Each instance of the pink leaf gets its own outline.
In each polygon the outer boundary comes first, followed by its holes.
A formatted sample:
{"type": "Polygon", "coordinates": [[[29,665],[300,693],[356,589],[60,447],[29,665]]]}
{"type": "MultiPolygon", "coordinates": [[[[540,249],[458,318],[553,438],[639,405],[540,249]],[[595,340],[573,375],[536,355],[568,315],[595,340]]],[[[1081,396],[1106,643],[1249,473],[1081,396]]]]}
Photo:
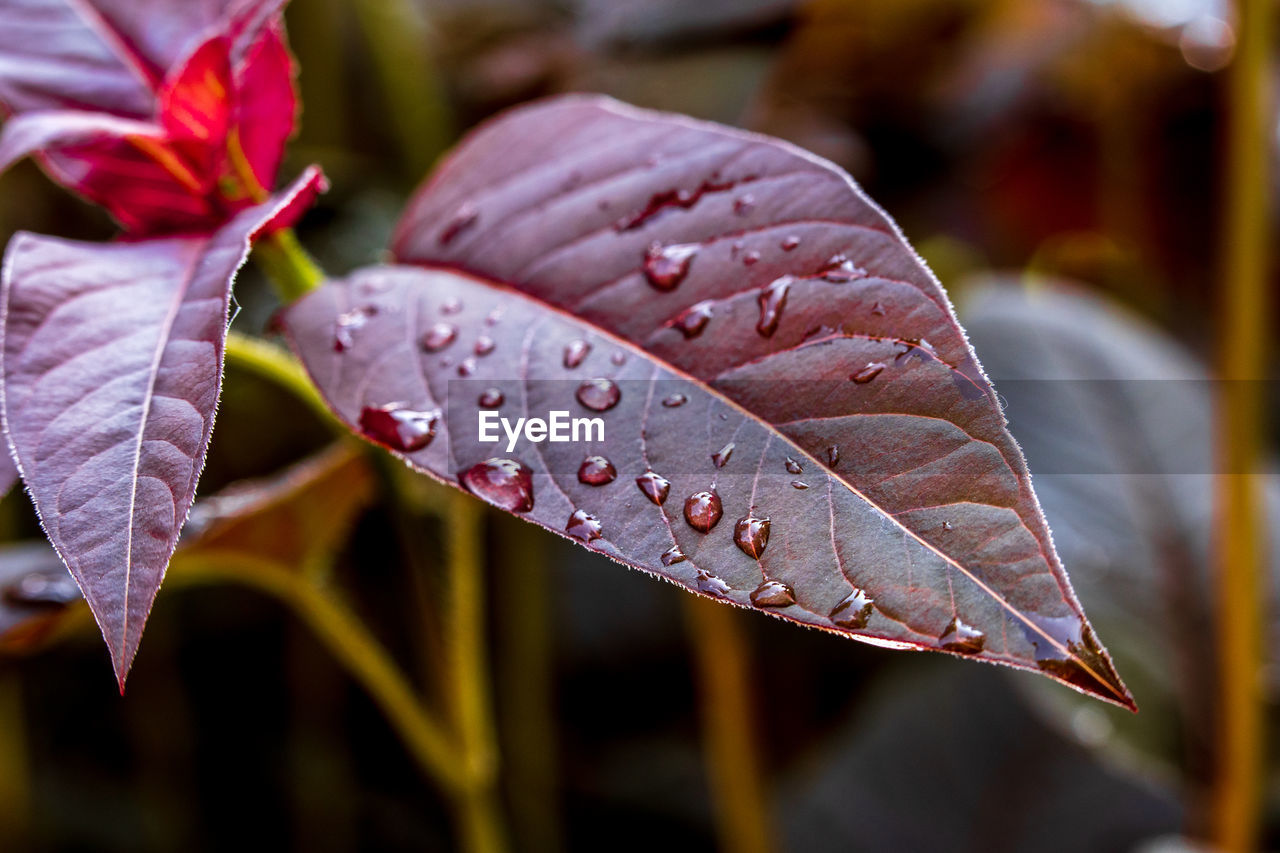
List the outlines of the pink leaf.
{"type": "MultiPolygon", "coordinates": [[[[557,319],[562,311],[598,335],[613,335],[648,353],[656,368],[688,376],[690,401],[697,394],[751,414],[751,429],[762,429],[791,452],[800,486],[772,490],[771,499],[793,507],[798,493],[823,498],[817,509],[771,510],[774,530],[831,527],[828,546],[805,542],[783,554],[806,571],[792,585],[798,598],[807,587],[830,597],[844,580],[864,591],[878,617],[853,634],[1035,668],[1111,701],[1132,707],[1132,700],[1094,638],[1057,555],[1021,454],[943,290],[888,217],[839,168],[782,142],[690,119],[638,110],[603,98],[570,96],[516,110],[475,131],[443,164],[410,206],[395,236],[394,251],[400,261],[457,268],[516,288],[557,319]],[[841,550],[861,547],[856,561],[841,550]]],[[[300,344],[323,388],[333,394],[360,360],[329,355],[322,363],[308,336],[300,344]]],[[[672,429],[696,438],[697,452],[668,468],[693,470],[722,447],[702,447],[703,423],[650,427],[650,440],[672,429]]],[[[627,561],[666,574],[650,541],[648,551],[627,561]]],[[[549,380],[566,374],[536,361],[522,377],[549,380]]],[[[661,519],[682,530],[678,506],[661,519]]],[[[745,515],[746,507],[726,508],[727,523],[745,515]]],[[[438,363],[423,361],[423,375],[437,376],[438,363]]]]}
{"type": "Polygon", "coordinates": [[[121,689],[137,648],[143,627],[188,511],[204,459],[219,392],[230,287],[255,235],[292,218],[320,187],[322,178],[314,168],[269,203],[247,210],[210,236],[109,245],[80,243],[23,233],[13,238],[4,260],[0,341],[0,401],[6,432],[47,534],[83,591],[107,642],[121,689]]]}

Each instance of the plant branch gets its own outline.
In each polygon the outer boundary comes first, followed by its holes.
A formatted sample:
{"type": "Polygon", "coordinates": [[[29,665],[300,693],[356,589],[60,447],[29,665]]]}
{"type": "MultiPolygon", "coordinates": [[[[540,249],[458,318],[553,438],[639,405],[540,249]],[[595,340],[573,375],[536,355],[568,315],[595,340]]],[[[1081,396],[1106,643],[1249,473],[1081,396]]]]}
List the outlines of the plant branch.
{"type": "Polygon", "coordinates": [[[1223,387],[1219,409],[1217,498],[1215,539],[1218,598],[1219,712],[1219,752],[1213,790],[1212,817],[1213,843],[1223,851],[1245,851],[1255,847],[1261,803],[1262,762],[1266,753],[1261,692],[1263,601],[1261,580],[1265,559],[1260,512],[1263,402],[1261,396],[1267,334],[1268,307],[1270,161],[1272,140],[1269,52],[1271,41],[1272,0],[1240,0],[1238,53],[1229,70],[1229,111],[1225,223],[1222,238],[1223,323],[1220,332],[1220,375],[1223,387]]]}
{"type": "Polygon", "coordinates": [[[253,373],[280,386],[290,392],[321,418],[324,422],[345,435],[348,431],[335,417],[299,363],[287,352],[272,344],[231,331],[226,338],[225,361],[228,366],[253,373]]]}
{"type": "Polygon", "coordinates": [[[185,554],[179,551],[170,566],[170,584],[192,584],[229,581],[242,584],[269,594],[291,607],[348,673],[365,688],[404,742],[423,771],[456,797],[472,788],[443,724],[425,709],[389,655],[351,612],[301,575],[273,562],[235,553],[185,554]]]}
{"type": "Polygon", "coordinates": [[[758,759],[759,750],[751,712],[752,704],[748,687],[748,653],[747,643],[733,608],[697,597],[685,596],[685,607],[701,692],[704,746],[717,818],[721,849],[738,853],[768,853],[775,848],[773,828],[758,759]]]}

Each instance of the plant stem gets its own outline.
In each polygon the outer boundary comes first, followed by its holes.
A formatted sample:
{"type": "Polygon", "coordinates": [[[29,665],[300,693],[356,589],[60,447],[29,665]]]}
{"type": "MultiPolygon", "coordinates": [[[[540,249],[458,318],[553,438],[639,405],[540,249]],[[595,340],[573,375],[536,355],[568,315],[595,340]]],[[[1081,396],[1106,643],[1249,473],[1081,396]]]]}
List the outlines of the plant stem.
{"type": "Polygon", "coordinates": [[[738,853],[769,853],[775,846],[773,827],[758,758],[759,751],[751,712],[752,704],[748,687],[748,653],[747,642],[733,608],[697,597],[685,596],[686,616],[694,649],[703,711],[703,736],[717,820],[721,849],[738,853]]]}
{"type": "Polygon", "coordinates": [[[292,229],[283,229],[264,236],[254,245],[253,257],[262,267],[273,284],[280,300],[287,305],[324,282],[325,274],[299,243],[292,229]]]}
{"type": "Polygon", "coordinates": [[[253,373],[280,386],[290,392],[313,411],[326,423],[346,434],[346,429],[335,417],[299,363],[287,352],[272,344],[231,331],[226,338],[225,361],[228,366],[253,373]]]}
{"type": "Polygon", "coordinates": [[[302,576],[281,565],[242,554],[225,553],[185,554],[179,551],[170,566],[170,585],[232,581],[260,590],[287,604],[306,624],[346,671],[365,688],[406,744],[420,767],[454,796],[462,796],[473,788],[442,724],[422,706],[408,682],[385,651],[353,614],[302,576]]]}
{"type": "Polygon", "coordinates": [[[1214,845],[1225,851],[1244,851],[1255,847],[1261,802],[1262,762],[1265,751],[1260,675],[1262,667],[1263,596],[1261,582],[1265,559],[1260,518],[1263,402],[1261,398],[1269,309],[1267,298],[1271,131],[1271,95],[1269,86],[1272,0],[1240,0],[1238,53],[1229,70],[1230,91],[1225,223],[1222,238],[1223,323],[1221,328],[1220,375],[1224,385],[1219,407],[1217,499],[1215,541],[1219,596],[1217,617],[1220,693],[1218,722],[1220,747],[1213,790],[1212,827],[1214,845]]]}
{"type": "Polygon", "coordinates": [[[463,753],[463,763],[470,784],[457,803],[465,848],[473,853],[492,853],[506,849],[505,833],[497,803],[497,751],[489,690],[489,671],[485,634],[485,601],[482,553],[483,509],[472,497],[453,492],[446,507],[448,593],[444,617],[446,652],[450,666],[454,718],[463,753]]]}

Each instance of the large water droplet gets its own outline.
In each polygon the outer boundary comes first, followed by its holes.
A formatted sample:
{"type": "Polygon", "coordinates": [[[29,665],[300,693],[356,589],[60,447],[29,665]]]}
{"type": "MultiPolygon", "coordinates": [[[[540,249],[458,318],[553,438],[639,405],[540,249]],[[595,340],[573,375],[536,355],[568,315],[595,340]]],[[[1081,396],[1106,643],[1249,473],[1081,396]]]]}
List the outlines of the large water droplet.
{"type": "Polygon", "coordinates": [[[791,251],[798,247],[801,242],[801,238],[796,235],[790,235],[783,239],[780,245],[784,251],[791,251]]]}
{"type": "Polygon", "coordinates": [[[572,513],[566,525],[566,532],[571,536],[585,542],[591,542],[601,537],[601,524],[598,518],[582,509],[578,509],[572,513]]]}
{"type": "Polygon", "coordinates": [[[428,352],[438,352],[453,343],[457,336],[457,328],[453,324],[442,322],[435,324],[424,333],[420,340],[421,348],[428,352]]]}
{"type": "Polygon", "coordinates": [[[675,408],[681,406],[687,401],[687,397],[684,394],[676,393],[665,397],[662,401],[662,406],[669,408],[675,408]]]}
{"type": "Polygon", "coordinates": [[[590,352],[592,348],[591,344],[581,339],[575,339],[566,345],[563,356],[563,364],[566,369],[572,369],[576,368],[580,365],[590,352]]]}
{"type": "Polygon", "coordinates": [[[81,595],[79,588],[71,576],[65,570],[55,573],[45,573],[35,572],[25,575],[4,588],[4,599],[13,604],[49,606],[67,605],[79,599],[81,595]]]}
{"type": "Polygon", "coordinates": [[[840,458],[840,449],[838,445],[833,445],[828,447],[827,451],[828,463],[829,467],[833,469],[838,465],[840,458]]]}
{"type": "Polygon", "coordinates": [[[799,462],[787,456],[785,463],[786,470],[792,474],[799,474],[803,472],[803,469],[799,462]]]}
{"type": "Polygon", "coordinates": [[[478,400],[478,404],[484,408],[499,408],[505,401],[505,397],[502,391],[497,388],[488,388],[481,393],[478,400]]]}
{"type": "Polygon", "coordinates": [[[637,477],[635,481],[640,490],[655,504],[660,505],[664,504],[669,494],[670,488],[670,482],[665,478],[650,470],[637,477]]]}
{"type": "Polygon", "coordinates": [[[820,272],[820,276],[827,282],[839,284],[846,283],[867,276],[867,270],[857,266],[843,254],[837,254],[830,259],[820,272]]]}
{"type": "Polygon", "coordinates": [[[435,431],[441,415],[439,410],[421,411],[409,409],[399,402],[380,407],[366,407],[362,410],[359,421],[361,431],[369,438],[395,450],[408,453],[416,452],[427,447],[435,436],[435,431]]]}
{"type": "Polygon", "coordinates": [[[785,307],[788,294],[793,279],[789,276],[784,276],[777,279],[761,290],[758,296],[760,315],[756,328],[757,332],[764,337],[771,337],[777,329],[783,311],[785,307]]]}
{"type": "Polygon", "coordinates": [[[581,483],[593,486],[602,486],[614,481],[617,475],[616,467],[606,458],[598,455],[586,457],[579,467],[578,478],[581,483]]]}
{"type": "Polygon", "coordinates": [[[985,634],[979,630],[965,623],[955,616],[948,625],[939,639],[939,644],[944,650],[966,654],[976,654],[982,651],[985,645],[985,634]]]}
{"type": "Polygon", "coordinates": [[[855,373],[851,374],[850,378],[856,383],[861,384],[865,384],[870,382],[874,379],[888,366],[882,362],[870,362],[855,373]]]}
{"type": "Polygon", "coordinates": [[[751,593],[750,598],[755,606],[763,608],[778,608],[792,606],[795,602],[794,592],[791,587],[784,583],[774,580],[765,580],[751,593]]]}
{"type": "Polygon", "coordinates": [[[517,460],[501,458],[490,458],[473,466],[459,476],[459,481],[468,491],[493,505],[505,510],[515,512],[528,512],[534,507],[534,498],[531,469],[517,460]]]}
{"type": "Polygon", "coordinates": [[[663,291],[670,291],[677,287],[688,274],[690,266],[698,251],[698,244],[673,244],[665,246],[656,242],[650,245],[644,254],[643,269],[645,277],[652,286],[663,291]]]}
{"type": "Polygon", "coordinates": [[[722,468],[730,459],[735,448],[735,442],[729,442],[717,452],[712,455],[711,459],[717,468],[722,468]]]}
{"type": "Polygon", "coordinates": [[[865,627],[873,611],[873,599],[867,595],[865,591],[856,588],[833,608],[829,615],[832,622],[838,626],[851,629],[860,629],[865,627]]]}
{"type": "Polygon", "coordinates": [[[368,307],[357,308],[340,314],[335,321],[333,350],[337,352],[343,352],[353,347],[356,334],[376,312],[376,308],[368,307]]]}
{"type": "Polygon", "coordinates": [[[695,338],[703,332],[713,314],[714,301],[706,300],[695,304],[685,311],[674,321],[674,325],[683,335],[687,339],[695,338]]]}
{"type": "Polygon", "coordinates": [[[660,560],[664,566],[670,566],[677,563],[685,561],[687,558],[676,544],[660,555],[660,560]]]}
{"type": "Polygon", "coordinates": [[[612,380],[605,378],[595,378],[581,382],[577,390],[576,398],[584,407],[597,412],[603,412],[613,408],[620,400],[620,391],[617,385],[612,380]]]}
{"type": "Polygon", "coordinates": [[[697,588],[700,592],[717,597],[724,597],[731,589],[727,583],[719,577],[704,570],[698,570],[695,575],[697,588]]]}
{"type": "Polygon", "coordinates": [[[766,548],[769,537],[771,525],[770,519],[752,516],[749,515],[738,520],[735,526],[734,535],[734,541],[738,548],[751,557],[758,559],[766,548]]]}
{"type": "Polygon", "coordinates": [[[493,338],[487,335],[481,335],[476,340],[474,344],[473,351],[476,356],[486,356],[494,351],[496,344],[493,338]]]}
{"type": "Polygon", "coordinates": [[[476,224],[479,217],[479,212],[475,205],[469,202],[465,202],[458,209],[454,216],[441,232],[439,236],[438,241],[441,246],[446,246],[464,232],[476,224]]]}
{"type": "Polygon", "coordinates": [[[698,492],[690,496],[686,501],[684,507],[684,515],[688,524],[696,530],[705,534],[715,527],[722,515],[722,507],[721,500],[716,491],[712,489],[698,492]]]}

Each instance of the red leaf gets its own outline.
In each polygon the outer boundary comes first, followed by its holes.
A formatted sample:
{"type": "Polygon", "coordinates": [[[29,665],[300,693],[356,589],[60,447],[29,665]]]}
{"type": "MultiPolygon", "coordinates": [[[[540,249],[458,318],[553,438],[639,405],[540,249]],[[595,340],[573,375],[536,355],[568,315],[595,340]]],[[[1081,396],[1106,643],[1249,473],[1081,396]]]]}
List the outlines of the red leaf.
{"type": "MultiPolygon", "coordinates": [[[[810,459],[831,468],[837,495],[875,510],[888,537],[860,566],[827,554],[813,570],[814,578],[854,574],[868,595],[911,627],[868,629],[871,636],[971,653],[978,643],[966,626],[977,626],[984,636],[980,657],[1041,669],[1109,700],[1132,706],[1132,701],[1090,631],[1053,546],[1021,453],[942,289],[887,216],[837,167],[785,143],[689,119],[638,110],[601,98],[573,96],[517,110],[475,132],[446,160],[409,208],[393,243],[401,261],[456,267],[498,281],[636,345],[705,389],[740,406],[810,459]],[[949,584],[976,584],[993,608],[949,611],[949,584]],[[902,566],[901,537],[941,559],[923,587],[917,568],[902,566]]],[[[852,535],[838,522],[836,537],[852,535]]],[[[815,522],[791,517],[788,526],[815,522]]]]}
{"type": "Polygon", "coordinates": [[[108,644],[122,689],[148,614],[188,511],[204,459],[220,387],[230,285],[256,234],[294,216],[322,184],[319,172],[311,169],[285,194],[243,213],[211,236],[108,245],[73,242],[23,233],[16,236],[6,252],[0,304],[5,316],[0,336],[0,405],[9,439],[47,535],[81,587],[108,644]]]}
{"type": "Polygon", "coordinates": [[[284,143],[295,125],[292,69],[277,21],[281,0],[206,1],[182,4],[157,0],[137,3],[120,0],[32,0],[8,15],[0,41],[0,102],[15,116],[0,138],[0,169],[24,154],[35,153],[54,179],[109,210],[124,227],[138,234],[173,233],[213,228],[249,205],[274,183],[284,143]],[[241,144],[252,180],[232,161],[241,144]],[[92,114],[101,117],[96,126],[85,118],[92,114]]]}

